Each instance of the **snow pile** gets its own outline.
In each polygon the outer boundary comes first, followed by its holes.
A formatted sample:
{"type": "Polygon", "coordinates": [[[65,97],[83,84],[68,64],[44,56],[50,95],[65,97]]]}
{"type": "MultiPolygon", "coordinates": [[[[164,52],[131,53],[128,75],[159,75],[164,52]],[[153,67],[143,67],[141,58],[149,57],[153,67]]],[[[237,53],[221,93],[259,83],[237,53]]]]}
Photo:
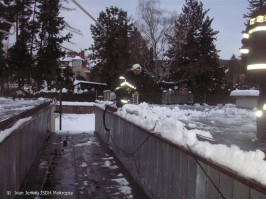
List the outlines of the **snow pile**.
{"type": "Polygon", "coordinates": [[[238,147],[234,145],[229,146],[219,144],[217,145],[206,142],[200,142],[198,141],[195,145],[191,147],[192,151],[204,157],[229,168],[237,172],[244,177],[254,179],[262,184],[266,185],[266,161],[264,160],[265,156],[264,152],[259,150],[253,151],[243,151],[238,147]]]}
{"type": "Polygon", "coordinates": [[[26,122],[31,120],[32,118],[33,117],[28,117],[26,118],[20,119],[10,128],[6,129],[2,131],[0,131],[0,143],[2,143],[8,136],[12,134],[13,131],[17,129],[21,126],[26,122]]]}
{"type": "Polygon", "coordinates": [[[193,119],[204,118],[204,117],[211,118],[213,123],[222,122],[226,125],[232,123],[229,119],[228,122],[224,119],[229,118],[243,122],[242,118],[246,119],[255,120],[254,112],[241,109],[237,109],[234,105],[218,106],[210,108],[211,107],[198,106],[199,110],[183,109],[181,110],[178,106],[172,107],[174,108],[153,105],[149,105],[146,103],[142,103],[138,105],[126,104],[116,113],[120,116],[148,130],[150,130],[163,137],[194,152],[195,153],[226,167],[231,169],[244,177],[254,179],[262,184],[266,185],[266,166],[265,155],[261,150],[251,151],[244,151],[234,145],[228,146],[220,144],[218,145],[200,141],[197,139],[196,135],[203,135],[201,136],[212,138],[211,132],[199,130],[198,131],[196,123],[192,123],[193,119]],[[184,121],[188,122],[187,126],[184,121]]]}

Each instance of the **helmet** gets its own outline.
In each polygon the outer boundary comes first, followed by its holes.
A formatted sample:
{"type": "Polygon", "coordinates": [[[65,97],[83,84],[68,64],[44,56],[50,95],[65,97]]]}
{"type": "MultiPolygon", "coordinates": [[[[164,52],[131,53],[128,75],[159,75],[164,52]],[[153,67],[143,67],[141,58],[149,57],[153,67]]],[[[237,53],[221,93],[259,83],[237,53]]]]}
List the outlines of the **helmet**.
{"type": "Polygon", "coordinates": [[[131,69],[133,72],[133,70],[137,70],[141,71],[141,66],[138,64],[134,64],[131,69]]]}

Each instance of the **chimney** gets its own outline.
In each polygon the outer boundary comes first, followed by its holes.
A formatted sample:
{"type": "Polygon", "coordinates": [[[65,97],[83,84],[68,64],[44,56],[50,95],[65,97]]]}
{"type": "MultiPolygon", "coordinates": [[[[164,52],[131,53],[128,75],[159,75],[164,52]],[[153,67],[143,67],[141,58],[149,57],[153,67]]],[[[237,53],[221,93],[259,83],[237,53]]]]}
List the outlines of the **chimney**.
{"type": "Polygon", "coordinates": [[[80,54],[80,57],[83,59],[85,59],[85,51],[83,49],[80,54]]]}

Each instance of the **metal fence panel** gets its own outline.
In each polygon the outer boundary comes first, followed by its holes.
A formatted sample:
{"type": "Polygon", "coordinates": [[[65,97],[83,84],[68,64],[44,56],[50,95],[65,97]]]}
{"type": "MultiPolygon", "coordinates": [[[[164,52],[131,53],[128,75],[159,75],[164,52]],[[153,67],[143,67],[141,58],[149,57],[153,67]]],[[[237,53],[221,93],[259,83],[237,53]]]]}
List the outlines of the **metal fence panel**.
{"type": "MultiPolygon", "coordinates": [[[[207,180],[207,198],[215,199],[219,198],[219,194],[217,190],[208,178],[207,180]]],[[[219,171],[209,166],[207,168],[207,172],[209,176],[212,180],[214,184],[218,187],[219,187],[219,171]]]]}
{"type": "Polygon", "coordinates": [[[206,175],[207,174],[226,198],[265,198],[266,188],[252,182],[245,186],[250,180],[237,176],[232,172],[203,158],[197,156],[181,147],[170,142],[129,122],[112,113],[106,114],[106,124],[111,128],[113,137],[115,141],[110,143],[107,132],[103,129],[103,109],[96,107],[96,131],[102,139],[109,143],[120,160],[143,189],[151,198],[220,198],[221,196],[206,175]],[[136,151],[132,156],[127,153],[132,153],[136,151]],[[194,160],[197,159],[200,165],[194,160]]]}
{"type": "Polygon", "coordinates": [[[250,198],[249,193],[250,195],[250,188],[243,184],[238,181],[234,180],[233,198],[240,199],[250,198]]]}
{"type": "Polygon", "coordinates": [[[174,148],[173,159],[173,185],[172,194],[172,198],[180,198],[180,185],[182,184],[181,179],[181,152],[179,150],[175,149],[174,148]]]}
{"type": "Polygon", "coordinates": [[[187,198],[196,198],[196,185],[197,169],[197,164],[194,158],[190,156],[188,156],[188,189],[187,198]]]}
{"type": "Polygon", "coordinates": [[[26,175],[30,169],[33,163],[47,136],[47,132],[50,128],[51,120],[51,107],[48,103],[46,106],[40,107],[41,108],[31,115],[32,119],[26,122],[12,132],[0,145],[0,198],[14,198],[14,191],[19,191],[20,186],[21,186],[26,175]],[[9,195],[8,191],[12,192],[9,195]]]}
{"type": "Polygon", "coordinates": [[[207,198],[207,177],[205,173],[203,172],[206,171],[207,171],[207,165],[204,163],[199,161],[200,165],[201,166],[197,165],[197,169],[196,184],[197,188],[196,186],[196,198],[200,199],[204,199],[207,198]]]}
{"type": "Polygon", "coordinates": [[[233,188],[234,182],[233,178],[230,177],[222,173],[220,173],[220,183],[219,188],[223,194],[225,198],[232,199],[233,197],[233,188]]]}

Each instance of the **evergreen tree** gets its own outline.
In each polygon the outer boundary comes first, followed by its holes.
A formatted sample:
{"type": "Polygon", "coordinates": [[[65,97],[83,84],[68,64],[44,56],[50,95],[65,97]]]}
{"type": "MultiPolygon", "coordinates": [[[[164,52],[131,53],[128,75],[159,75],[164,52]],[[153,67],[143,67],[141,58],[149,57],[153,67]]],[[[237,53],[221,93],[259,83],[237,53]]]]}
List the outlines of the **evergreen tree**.
{"type": "MultiPolygon", "coordinates": [[[[0,93],[1,91],[0,95],[3,96],[4,92],[4,83],[6,80],[9,74],[9,72],[7,62],[7,58],[5,54],[7,49],[4,50],[4,46],[2,42],[5,40],[8,40],[8,35],[2,32],[0,32],[0,89],[1,87],[0,93]]],[[[12,17],[9,15],[9,11],[12,7],[11,5],[10,7],[10,2],[6,0],[1,2],[0,3],[0,17],[9,21],[12,21],[12,17]]],[[[5,23],[0,23],[0,29],[8,32],[9,31],[11,26],[9,24],[5,23]]]]}
{"type": "Polygon", "coordinates": [[[242,70],[241,67],[241,61],[233,54],[230,59],[230,60],[225,63],[225,69],[226,73],[225,77],[226,81],[226,87],[228,91],[230,91],[237,88],[238,89],[240,89],[241,77],[242,70]]]}
{"type": "Polygon", "coordinates": [[[214,42],[219,31],[214,31],[211,27],[213,19],[211,19],[207,16],[208,10],[203,10],[203,4],[195,0],[186,0],[186,4],[182,7],[182,12],[176,21],[175,20],[174,32],[173,36],[168,36],[170,45],[168,53],[171,77],[173,81],[178,81],[180,82],[179,86],[187,89],[195,93],[211,93],[220,92],[221,88],[221,80],[223,79],[224,73],[219,63],[218,51],[216,49],[214,42]]]}
{"type": "Polygon", "coordinates": [[[105,82],[113,89],[115,86],[115,82],[118,77],[118,75],[128,68],[130,54],[129,50],[129,38],[131,34],[132,30],[132,24],[128,23],[127,14],[128,13],[116,7],[106,8],[105,12],[102,11],[99,16],[98,20],[101,24],[108,32],[104,32],[99,26],[91,25],[92,36],[94,40],[94,44],[89,48],[92,52],[89,56],[95,65],[92,71],[93,77],[98,77],[98,81],[105,82]]]}
{"type": "Polygon", "coordinates": [[[245,14],[244,17],[249,19],[248,20],[248,22],[250,18],[255,17],[256,17],[261,14],[265,14],[266,10],[266,0],[248,0],[249,4],[249,9],[248,7],[249,13],[245,14]]]}
{"type": "Polygon", "coordinates": [[[14,16],[16,27],[16,40],[15,44],[10,50],[9,55],[10,53],[9,64],[12,70],[16,75],[16,79],[18,83],[20,88],[25,84],[28,77],[30,71],[31,59],[29,53],[30,30],[29,24],[28,22],[30,19],[32,12],[31,8],[32,2],[31,0],[15,0],[14,3],[14,7],[11,11],[14,16]]]}
{"type": "Polygon", "coordinates": [[[63,18],[59,16],[62,6],[59,0],[47,0],[45,1],[41,1],[39,5],[38,4],[39,12],[37,18],[40,23],[40,27],[39,40],[37,59],[37,67],[35,71],[36,76],[35,78],[37,81],[39,86],[41,85],[43,80],[46,80],[48,84],[48,87],[50,87],[54,84],[56,84],[57,77],[61,76],[58,69],[59,68],[58,59],[63,56],[64,53],[61,47],[61,45],[64,41],[68,41],[73,36],[69,33],[62,36],[62,32],[66,27],[66,23],[63,18]]]}

